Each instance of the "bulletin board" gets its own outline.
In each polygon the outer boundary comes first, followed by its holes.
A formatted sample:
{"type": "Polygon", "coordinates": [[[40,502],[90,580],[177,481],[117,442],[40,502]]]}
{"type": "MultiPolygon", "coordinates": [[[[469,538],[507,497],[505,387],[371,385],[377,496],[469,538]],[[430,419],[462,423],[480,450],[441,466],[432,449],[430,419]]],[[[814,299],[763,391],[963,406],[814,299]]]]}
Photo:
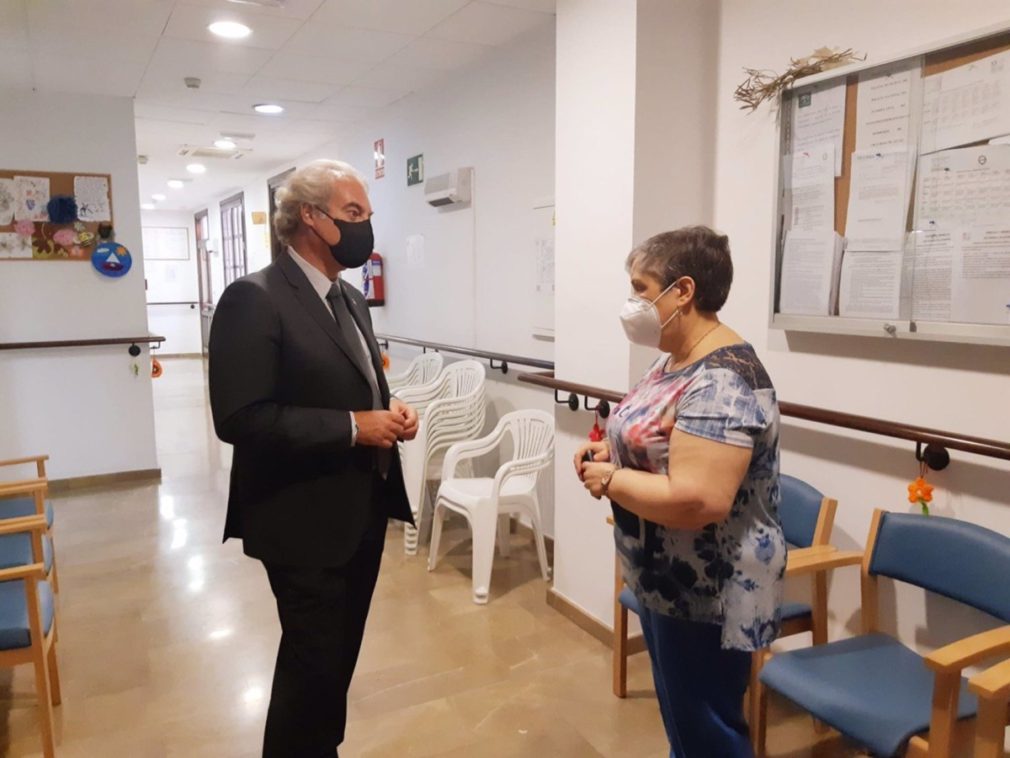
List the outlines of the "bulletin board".
{"type": "Polygon", "coordinates": [[[37,260],[89,262],[99,238],[99,226],[103,224],[114,226],[111,176],[107,174],[0,169],[0,263],[6,260],[37,260]],[[74,217],[58,223],[51,219],[47,210],[49,199],[59,196],[75,199],[76,211],[74,217]]]}
{"type": "Polygon", "coordinates": [[[927,48],[905,57],[832,71],[805,79],[784,93],[780,101],[774,252],[770,326],[781,330],[1003,345],[1010,345],[1010,28],[985,31],[939,47],[927,48]]]}

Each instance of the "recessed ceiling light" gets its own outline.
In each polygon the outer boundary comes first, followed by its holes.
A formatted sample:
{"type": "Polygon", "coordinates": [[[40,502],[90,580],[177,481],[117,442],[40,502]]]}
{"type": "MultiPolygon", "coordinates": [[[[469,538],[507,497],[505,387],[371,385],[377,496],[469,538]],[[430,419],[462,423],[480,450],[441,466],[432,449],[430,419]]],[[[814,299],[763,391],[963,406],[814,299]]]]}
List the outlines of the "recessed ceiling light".
{"type": "Polygon", "coordinates": [[[263,114],[278,114],[283,112],[284,108],[277,104],[265,103],[263,104],[257,104],[253,106],[254,111],[263,114]]]}
{"type": "Polygon", "coordinates": [[[203,164],[197,163],[192,163],[187,165],[186,169],[191,173],[196,174],[202,174],[206,172],[206,168],[203,164]]]}
{"type": "Polygon", "coordinates": [[[220,149],[230,150],[235,149],[237,145],[233,140],[226,138],[221,138],[214,141],[214,146],[220,149]]]}
{"type": "Polygon", "coordinates": [[[180,189],[184,187],[185,183],[183,180],[176,179],[172,179],[167,182],[168,187],[175,189],[180,189]]]}
{"type": "Polygon", "coordinates": [[[155,209],[155,205],[152,203],[143,203],[145,204],[141,204],[141,209],[146,210],[151,210],[155,209]]]}
{"type": "Polygon", "coordinates": [[[247,26],[241,23],[233,21],[219,21],[210,24],[207,28],[212,33],[217,36],[228,39],[241,39],[251,35],[251,29],[247,26]]]}
{"type": "Polygon", "coordinates": [[[166,195],[158,193],[159,194],[152,194],[151,199],[157,202],[163,201],[167,199],[166,195]]]}

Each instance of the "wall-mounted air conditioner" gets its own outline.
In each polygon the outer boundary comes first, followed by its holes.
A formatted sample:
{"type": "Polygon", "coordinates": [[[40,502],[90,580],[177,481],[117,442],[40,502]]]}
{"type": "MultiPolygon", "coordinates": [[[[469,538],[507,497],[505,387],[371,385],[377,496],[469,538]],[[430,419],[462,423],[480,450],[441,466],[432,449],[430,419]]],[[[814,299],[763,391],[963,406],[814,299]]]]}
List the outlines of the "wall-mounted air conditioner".
{"type": "Polygon", "coordinates": [[[471,198],[472,174],[474,170],[470,167],[465,167],[446,174],[431,177],[426,180],[424,189],[426,202],[435,207],[442,207],[469,203],[471,198]]]}

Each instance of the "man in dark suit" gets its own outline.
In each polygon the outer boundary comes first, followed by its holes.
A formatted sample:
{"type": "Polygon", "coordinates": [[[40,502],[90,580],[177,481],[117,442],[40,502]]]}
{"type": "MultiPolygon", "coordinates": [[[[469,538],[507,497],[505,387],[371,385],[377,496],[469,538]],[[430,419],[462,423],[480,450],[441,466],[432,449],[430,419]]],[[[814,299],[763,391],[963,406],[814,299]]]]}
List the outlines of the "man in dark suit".
{"type": "Polygon", "coordinates": [[[349,165],[336,161],[317,161],[293,173],[276,197],[275,231],[288,248],[271,266],[234,282],[223,293],[215,314],[210,337],[210,395],[217,436],[235,446],[224,538],[242,538],[245,554],[263,561],[277,605],[282,631],[264,737],[264,758],[331,758],[344,737],[348,688],[355,667],[381,558],[388,517],[413,522],[395,444],[417,435],[417,412],[390,396],[367,306],[361,294],[338,279],[341,271],[362,265],[372,251],[371,207],[363,177],[349,165]]]}

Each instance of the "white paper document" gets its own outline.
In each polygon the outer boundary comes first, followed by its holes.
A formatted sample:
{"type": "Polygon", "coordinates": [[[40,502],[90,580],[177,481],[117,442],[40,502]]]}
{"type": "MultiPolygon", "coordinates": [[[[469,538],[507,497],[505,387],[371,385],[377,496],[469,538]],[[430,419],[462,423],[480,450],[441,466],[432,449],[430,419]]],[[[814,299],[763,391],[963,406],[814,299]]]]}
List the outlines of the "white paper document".
{"type": "Polygon", "coordinates": [[[988,139],[992,137],[1010,133],[1010,50],[984,58],[926,78],[924,84],[922,119],[921,152],[926,153],[988,139]]]}
{"type": "Polygon", "coordinates": [[[964,229],[959,238],[960,254],[957,260],[959,270],[954,271],[952,291],[953,304],[951,317],[953,321],[986,324],[1010,324],[1010,226],[964,229]]]}
{"type": "Polygon", "coordinates": [[[23,236],[13,232],[0,232],[0,259],[32,259],[33,253],[31,238],[23,236]]]}
{"type": "Polygon", "coordinates": [[[900,249],[887,252],[855,252],[846,250],[843,258],[839,289],[839,316],[857,318],[880,318],[899,319],[904,252],[900,249]]]}
{"type": "Polygon", "coordinates": [[[855,151],[852,156],[850,190],[845,229],[847,241],[846,249],[850,251],[900,251],[903,247],[910,201],[910,188],[914,163],[914,151],[908,148],[855,151]]]}
{"type": "Polygon", "coordinates": [[[907,253],[911,260],[910,266],[912,279],[909,294],[911,301],[911,318],[915,320],[947,322],[951,320],[952,296],[952,280],[954,265],[956,233],[952,231],[923,231],[910,234],[907,253]]]}
{"type": "Polygon", "coordinates": [[[1006,223],[1010,216],[1010,145],[986,145],[938,152],[920,157],[916,193],[915,230],[952,229],[1006,223]]]}
{"type": "Polygon", "coordinates": [[[846,95],[846,85],[844,80],[837,84],[815,86],[798,94],[793,98],[791,118],[791,134],[789,147],[794,155],[805,151],[810,152],[816,147],[826,143],[834,144],[834,176],[840,176],[842,167],[843,141],[846,95]]]}
{"type": "Polygon", "coordinates": [[[14,176],[14,182],[16,202],[14,216],[15,220],[42,221],[49,221],[47,206],[50,198],[50,182],[48,178],[32,176],[14,176]]]}
{"type": "Polygon", "coordinates": [[[78,215],[81,221],[99,222],[106,221],[111,221],[111,208],[109,196],[109,181],[106,177],[86,176],[74,176],[74,193],[78,208],[78,215]]]}
{"type": "Polygon", "coordinates": [[[835,311],[841,262],[842,240],[833,230],[808,231],[804,230],[790,230],[786,235],[782,259],[779,301],[779,312],[783,314],[831,316],[835,311]]]}
{"type": "Polygon", "coordinates": [[[856,113],[856,150],[882,149],[909,146],[914,142],[912,133],[913,91],[921,80],[920,68],[917,64],[914,68],[906,67],[892,69],[883,73],[860,74],[858,83],[856,113]]]}
{"type": "Polygon", "coordinates": [[[790,156],[790,228],[795,229],[820,230],[834,230],[834,146],[828,142],[814,147],[807,151],[801,151],[790,156]]]}
{"type": "Polygon", "coordinates": [[[14,180],[10,178],[0,178],[0,226],[5,226],[12,223],[17,200],[14,180]]]}

